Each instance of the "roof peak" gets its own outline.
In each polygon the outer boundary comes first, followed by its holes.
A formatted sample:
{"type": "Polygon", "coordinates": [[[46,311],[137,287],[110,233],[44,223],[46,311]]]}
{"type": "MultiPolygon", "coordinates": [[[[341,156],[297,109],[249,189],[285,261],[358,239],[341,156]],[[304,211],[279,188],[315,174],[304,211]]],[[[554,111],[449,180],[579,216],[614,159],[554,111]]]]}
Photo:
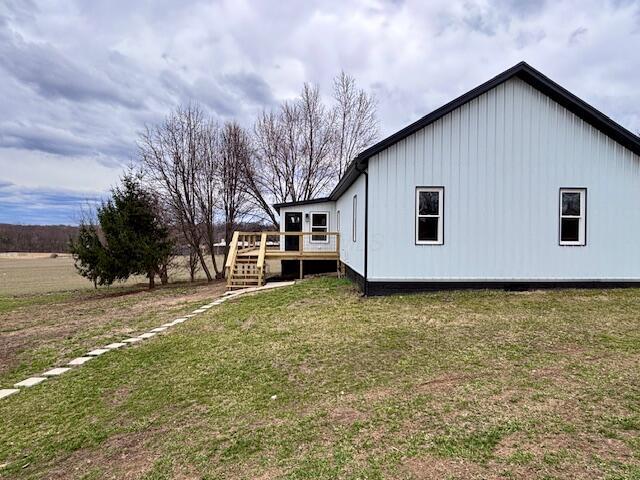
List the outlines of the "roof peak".
{"type": "Polygon", "coordinates": [[[345,174],[331,193],[330,198],[335,199],[341,195],[351,184],[363,169],[367,166],[369,158],[439,119],[445,115],[512,78],[517,77],[524,81],[570,111],[589,124],[636,154],[640,156],[640,138],[552,80],[523,60],[495,76],[398,131],[359,153],[351,163],[345,174]]]}

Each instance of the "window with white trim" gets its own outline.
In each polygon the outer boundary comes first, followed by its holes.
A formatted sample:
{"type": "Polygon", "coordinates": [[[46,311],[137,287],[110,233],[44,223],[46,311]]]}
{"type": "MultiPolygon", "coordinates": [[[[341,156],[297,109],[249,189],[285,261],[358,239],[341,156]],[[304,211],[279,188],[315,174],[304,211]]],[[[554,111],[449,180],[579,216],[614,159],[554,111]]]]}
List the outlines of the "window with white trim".
{"type": "Polygon", "coordinates": [[[416,189],[416,224],[415,228],[416,236],[416,244],[427,245],[443,245],[443,220],[444,187],[420,187],[416,189]]]}
{"type": "Polygon", "coordinates": [[[352,214],[352,241],[355,242],[357,241],[357,235],[356,237],[357,227],[357,195],[353,195],[352,214]]]}
{"type": "MultiPolygon", "coordinates": [[[[311,232],[328,232],[329,216],[328,212],[311,212],[311,232]]],[[[328,235],[311,235],[311,242],[318,243],[328,243],[328,235]]]]}
{"type": "Polygon", "coordinates": [[[561,188],[560,193],[560,245],[567,246],[582,246],[586,245],[586,188],[561,188]]]}

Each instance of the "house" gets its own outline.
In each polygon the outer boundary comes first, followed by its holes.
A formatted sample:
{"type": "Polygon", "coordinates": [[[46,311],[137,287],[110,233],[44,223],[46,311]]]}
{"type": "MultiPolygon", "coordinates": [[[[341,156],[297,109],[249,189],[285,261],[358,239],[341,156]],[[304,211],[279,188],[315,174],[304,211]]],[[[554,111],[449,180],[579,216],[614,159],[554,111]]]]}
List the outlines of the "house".
{"type": "Polygon", "coordinates": [[[278,254],[283,255],[288,251],[325,252],[329,261],[337,260],[366,294],[375,295],[395,292],[451,288],[518,288],[568,286],[640,286],[640,139],[523,61],[360,153],[327,198],[274,205],[281,217],[281,232],[289,232],[278,254]],[[300,230],[303,238],[289,239],[291,233],[300,230]]]}

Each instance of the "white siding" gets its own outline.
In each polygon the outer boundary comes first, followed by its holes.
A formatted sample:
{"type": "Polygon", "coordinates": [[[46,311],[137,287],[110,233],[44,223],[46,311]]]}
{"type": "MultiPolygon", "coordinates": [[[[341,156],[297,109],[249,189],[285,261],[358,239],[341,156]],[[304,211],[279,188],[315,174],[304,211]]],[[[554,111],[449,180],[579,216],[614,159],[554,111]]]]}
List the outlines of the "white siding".
{"type": "MultiPolygon", "coordinates": [[[[539,280],[640,279],[640,158],[519,79],[512,79],[442,118],[370,159],[369,164],[369,280],[539,280]],[[444,245],[415,245],[415,186],[444,186],[444,245]],[[561,187],[587,187],[587,245],[582,247],[559,246],[559,191],[561,187]]],[[[349,217],[347,210],[351,197],[348,192],[338,201],[343,231],[349,217]]]]}
{"type": "Polygon", "coordinates": [[[365,207],[366,203],[365,196],[365,175],[360,175],[355,181],[336,202],[336,211],[340,211],[340,253],[341,261],[364,277],[364,247],[365,207]],[[356,241],[353,243],[353,231],[352,227],[353,211],[353,196],[357,195],[356,237],[356,241]]]}
{"type": "MultiPolygon", "coordinates": [[[[280,209],[280,231],[284,231],[284,220],[286,212],[302,212],[303,221],[302,228],[303,232],[311,232],[311,213],[316,212],[329,214],[329,218],[328,223],[330,232],[336,232],[335,202],[330,201],[319,203],[296,206],[284,207],[280,209]]],[[[329,243],[310,243],[311,236],[304,236],[304,249],[307,251],[335,251],[335,236],[331,236],[329,243]]],[[[282,241],[281,250],[284,250],[284,244],[282,241]]]]}

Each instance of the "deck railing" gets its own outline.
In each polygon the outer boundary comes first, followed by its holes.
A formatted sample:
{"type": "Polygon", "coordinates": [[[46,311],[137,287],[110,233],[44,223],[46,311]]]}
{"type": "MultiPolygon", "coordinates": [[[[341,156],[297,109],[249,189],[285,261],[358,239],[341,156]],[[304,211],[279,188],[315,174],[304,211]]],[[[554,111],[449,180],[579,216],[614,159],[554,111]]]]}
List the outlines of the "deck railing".
{"type": "Polygon", "coordinates": [[[239,257],[254,259],[257,272],[259,284],[263,284],[265,276],[265,260],[269,258],[283,260],[301,260],[301,276],[302,274],[302,260],[339,260],[340,252],[340,236],[338,232],[289,232],[267,231],[265,232],[235,232],[233,236],[225,266],[225,273],[230,285],[236,262],[239,257]]]}

